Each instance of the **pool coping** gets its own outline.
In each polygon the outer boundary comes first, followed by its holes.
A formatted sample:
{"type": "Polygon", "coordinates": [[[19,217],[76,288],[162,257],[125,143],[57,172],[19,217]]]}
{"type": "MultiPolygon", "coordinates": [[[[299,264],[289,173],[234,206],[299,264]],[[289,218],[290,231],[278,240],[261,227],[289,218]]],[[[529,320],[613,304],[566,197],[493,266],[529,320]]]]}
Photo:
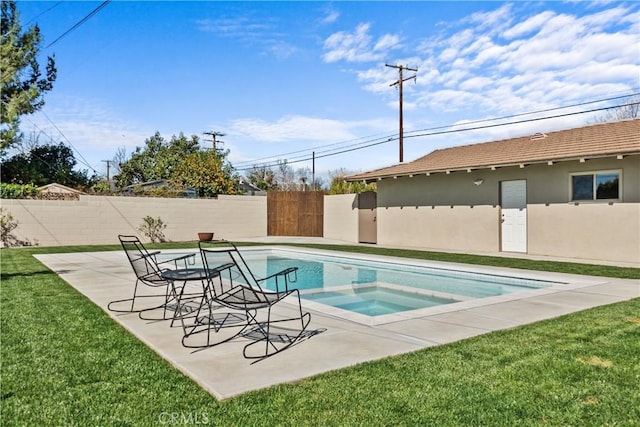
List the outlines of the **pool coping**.
{"type": "Polygon", "coordinates": [[[382,255],[353,253],[311,248],[300,248],[278,245],[244,246],[241,251],[256,251],[268,249],[294,253],[311,254],[355,260],[363,260],[397,264],[418,267],[434,268],[449,271],[494,275],[558,283],[552,286],[496,296],[480,298],[475,298],[450,304],[405,311],[398,313],[374,316],[370,316],[311,301],[303,298],[302,306],[327,315],[370,326],[381,325],[445,313],[454,312],[470,308],[479,307],[503,302],[514,301],[539,295],[544,295],[606,283],[604,279],[594,277],[542,271],[525,270],[505,267],[499,267],[465,264],[382,255]],[[496,275],[496,269],[501,273],[496,275]]]}
{"type": "MultiPolygon", "coordinates": [[[[398,317],[391,322],[371,325],[331,316],[304,305],[312,314],[310,328],[314,335],[278,355],[252,365],[242,357],[243,342],[230,342],[220,346],[196,352],[181,346],[181,328],[170,328],[166,322],[143,321],[135,314],[117,314],[107,310],[107,304],[112,300],[130,296],[135,277],[122,251],[38,255],[34,256],[64,280],[98,306],[109,316],[166,360],[218,399],[226,399],[251,391],[285,383],[293,383],[315,375],[365,362],[414,351],[463,339],[559,316],[602,305],[628,300],[640,296],[640,281],[542,272],[532,272],[537,276],[555,277],[566,281],[571,280],[572,286],[551,292],[548,288],[537,294],[513,300],[495,300],[488,304],[451,311],[426,311],[419,317],[398,317]]],[[[428,261],[441,266],[461,266],[476,270],[492,269],[520,275],[527,274],[528,270],[428,261]]],[[[397,259],[407,263],[406,257],[397,259]]]]}

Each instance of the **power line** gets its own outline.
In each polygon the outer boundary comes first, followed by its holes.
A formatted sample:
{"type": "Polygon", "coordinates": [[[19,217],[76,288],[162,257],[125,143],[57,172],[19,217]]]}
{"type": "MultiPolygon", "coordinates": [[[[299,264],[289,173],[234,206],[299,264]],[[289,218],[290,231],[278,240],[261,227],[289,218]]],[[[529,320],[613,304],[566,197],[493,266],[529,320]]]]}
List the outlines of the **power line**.
{"type": "Polygon", "coordinates": [[[25,25],[25,26],[28,25],[35,20],[41,16],[45,14],[53,9],[63,3],[63,1],[58,1],[57,3],[45,10],[29,20],[25,25]]]}
{"type": "MultiPolygon", "coordinates": [[[[270,159],[274,160],[256,163],[257,160],[243,162],[240,164],[251,164],[251,165],[244,169],[251,169],[251,167],[257,164],[277,164],[284,157],[286,157],[287,161],[294,160],[302,158],[307,159],[310,154],[310,150],[308,149],[282,154],[261,159],[259,160],[270,159]],[[294,154],[297,153],[305,153],[290,157],[289,154],[294,154]]],[[[377,137],[373,136],[355,139],[355,140],[364,139],[363,141],[348,145],[344,145],[341,147],[322,150],[313,149],[314,152],[320,154],[325,153],[329,153],[339,149],[354,147],[380,140],[385,142],[396,139],[394,134],[384,134],[384,136],[377,137]]],[[[337,145],[341,145],[347,142],[354,141],[353,140],[331,144],[323,147],[329,147],[337,145]]]]}
{"type": "MultiPolygon", "coordinates": [[[[306,150],[301,150],[244,162],[239,164],[253,164],[251,166],[241,167],[234,167],[238,171],[246,171],[258,167],[273,167],[278,165],[284,155],[304,153],[287,159],[288,164],[299,163],[321,158],[347,153],[379,145],[397,140],[397,134],[377,134],[382,136],[373,135],[335,143],[313,148],[313,154],[306,150]],[[340,147],[328,148],[358,140],[362,141],[340,147]],[[255,160],[274,159],[273,161],[259,163],[255,160]],[[323,150],[317,151],[318,148],[326,148],[323,150]]],[[[445,131],[439,130],[488,122],[565,109],[640,95],[640,92],[579,103],[561,107],[557,107],[541,110],[473,121],[459,124],[448,125],[406,132],[411,134],[406,138],[412,138],[468,131],[549,119],[600,111],[639,104],[636,102],[558,115],[497,124],[487,125],[461,129],[453,129],[445,131]]],[[[91,169],[94,173],[98,173],[88,162],[66,136],[44,112],[40,111],[79,156],[82,163],[91,169]]],[[[27,117],[34,127],[53,140],[53,137],[39,127],[27,117]]]]}
{"type": "Polygon", "coordinates": [[[289,152],[283,153],[276,155],[254,159],[247,161],[242,161],[235,164],[237,165],[252,164],[256,164],[256,162],[260,162],[265,161],[272,159],[275,161],[284,157],[287,157],[294,154],[307,153],[311,150],[324,149],[331,147],[348,143],[355,141],[362,140],[370,140],[373,138],[383,137],[381,135],[389,136],[389,133],[381,133],[372,135],[360,137],[352,139],[324,145],[315,146],[309,149],[305,149],[289,152]]]}
{"type": "Polygon", "coordinates": [[[63,33],[51,43],[44,48],[47,49],[53,45],[61,39],[76,29],[96,14],[112,0],[105,0],[97,7],[93,10],[87,15],[74,25],[63,33]]]}
{"type": "MultiPolygon", "coordinates": [[[[579,103],[568,106],[556,107],[530,112],[521,113],[498,117],[495,118],[483,119],[456,124],[429,128],[410,131],[408,133],[413,133],[426,131],[430,131],[452,127],[463,126],[490,121],[494,121],[507,119],[529,115],[543,113],[587,105],[597,103],[632,97],[635,96],[640,95],[640,91],[632,94],[613,97],[579,103]]],[[[607,107],[604,109],[616,108],[617,106],[607,107]]]]}
{"type": "Polygon", "coordinates": [[[640,102],[631,102],[633,103],[622,104],[614,106],[597,108],[595,109],[573,112],[550,116],[534,118],[506,123],[501,123],[479,126],[470,128],[458,129],[453,130],[432,132],[408,136],[409,138],[413,138],[425,136],[429,136],[453,133],[458,132],[466,132],[466,131],[483,129],[516,124],[538,121],[556,118],[565,117],[576,115],[608,110],[613,108],[617,108],[640,104],[640,102]]]}
{"type": "MultiPolygon", "coordinates": [[[[283,158],[287,158],[288,163],[295,163],[299,161],[309,161],[310,151],[313,150],[318,154],[334,152],[336,150],[342,153],[344,149],[357,147],[366,148],[373,145],[377,145],[397,139],[397,134],[378,134],[321,146],[317,146],[311,149],[300,150],[242,162],[236,164],[236,170],[250,170],[254,167],[259,166],[275,166],[283,158]],[[358,140],[365,140],[360,142],[338,148],[329,149],[327,148],[358,140]],[[292,158],[288,155],[299,153],[305,153],[292,158]],[[326,148],[328,149],[318,151],[318,148],[326,148]],[[246,166],[237,167],[239,165],[252,165],[246,166]],[[377,135],[386,135],[380,137],[377,135]]],[[[592,104],[610,101],[640,95],[640,91],[635,93],[606,98],[574,104],[567,106],[557,107],[534,111],[492,118],[482,119],[469,122],[409,131],[406,133],[426,132],[443,129],[465,126],[472,124],[502,120],[529,115],[554,111],[592,104]]],[[[616,108],[616,106],[611,107],[605,107],[605,109],[616,108]]],[[[326,157],[326,155],[322,155],[321,157],[326,157]]],[[[348,152],[353,150],[345,150],[348,152]]]]}
{"type": "MultiPolygon", "coordinates": [[[[504,123],[499,123],[460,129],[441,130],[433,132],[431,131],[419,134],[407,136],[407,138],[414,138],[462,132],[524,123],[544,120],[571,116],[575,115],[591,113],[616,108],[640,104],[638,101],[630,103],[579,111],[548,116],[515,121],[504,123]]],[[[339,151],[335,151],[322,155],[315,155],[315,159],[342,154],[387,143],[399,139],[396,137],[391,137],[386,140],[378,141],[372,141],[368,144],[352,148],[346,148],[339,151]]],[[[313,158],[307,157],[291,161],[287,160],[287,163],[298,163],[311,160],[313,158]]],[[[434,130],[453,127],[462,125],[451,125],[431,129],[434,130]]],[[[253,167],[248,167],[244,168],[235,168],[239,171],[244,171],[253,169],[253,167]]],[[[276,166],[278,163],[265,164],[258,165],[268,167],[276,166]]],[[[476,123],[497,120],[495,119],[486,119],[470,123],[476,123]]],[[[567,107],[560,107],[550,110],[571,108],[575,106],[569,106],[567,107]]],[[[523,113],[513,116],[520,116],[526,114],[535,114],[533,113],[523,113]]],[[[589,102],[590,103],[601,102],[601,100],[589,102]]],[[[639,95],[638,93],[624,97],[639,95]]]]}
{"type": "MultiPolygon", "coordinates": [[[[44,111],[40,110],[40,112],[58,132],[71,147],[79,156],[82,163],[91,169],[94,173],[98,173],[89,163],[75,146],[71,142],[61,130],[57,126],[47,115],[44,111]]],[[[33,122],[31,123],[37,127],[33,122]]]]}
{"type": "MultiPolygon", "coordinates": [[[[27,156],[34,157],[50,168],[54,170],[54,166],[45,159],[41,157],[34,153],[35,148],[39,146],[36,138],[36,144],[34,145],[28,150],[21,146],[19,146],[19,151],[23,156],[27,156]]],[[[36,125],[31,119],[27,117],[27,118],[36,129],[42,134],[43,134],[49,138],[52,145],[55,144],[55,139],[49,134],[36,125]]],[[[75,150],[72,146],[71,148],[75,150]]],[[[94,170],[95,174],[97,172],[94,170]]]]}
{"type": "MultiPolygon", "coordinates": [[[[80,163],[84,164],[96,174],[99,172],[94,168],[91,165],[84,157],[80,152],[71,142],[66,136],[48,116],[41,108],[38,112],[42,114],[47,120],[56,130],[68,144],[77,154],[79,158],[80,163]]],[[[32,126],[36,128],[40,133],[45,135],[49,137],[51,141],[55,141],[54,140],[53,136],[39,127],[28,115],[23,116],[30,122],[32,126]]],[[[9,103],[0,99],[1,103],[8,107],[9,103]]]]}

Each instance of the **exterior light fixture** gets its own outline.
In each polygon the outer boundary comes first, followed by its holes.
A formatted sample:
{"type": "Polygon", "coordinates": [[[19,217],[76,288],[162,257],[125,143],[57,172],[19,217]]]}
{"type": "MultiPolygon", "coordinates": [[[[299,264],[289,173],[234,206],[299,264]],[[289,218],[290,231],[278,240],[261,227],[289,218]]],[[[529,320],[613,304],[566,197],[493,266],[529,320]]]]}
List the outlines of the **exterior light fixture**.
{"type": "Polygon", "coordinates": [[[484,181],[484,179],[478,178],[473,181],[474,185],[478,186],[481,185],[484,181]]]}

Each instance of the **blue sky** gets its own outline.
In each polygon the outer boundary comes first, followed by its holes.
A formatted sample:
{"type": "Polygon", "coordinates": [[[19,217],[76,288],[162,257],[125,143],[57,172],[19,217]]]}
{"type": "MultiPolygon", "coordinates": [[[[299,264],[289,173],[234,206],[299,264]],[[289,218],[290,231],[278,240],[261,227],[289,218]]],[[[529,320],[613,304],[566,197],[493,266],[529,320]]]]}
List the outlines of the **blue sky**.
{"type": "MultiPolygon", "coordinates": [[[[390,85],[398,79],[398,72],[384,64],[398,64],[418,69],[416,81],[404,82],[404,161],[411,161],[438,148],[582,126],[594,117],[590,113],[463,132],[416,137],[438,127],[562,107],[640,92],[640,4],[636,2],[313,2],[113,1],[85,22],[44,50],[45,55],[55,55],[59,75],[42,111],[22,119],[22,131],[41,133],[40,142],[59,141],[72,145],[83,169],[91,168],[102,174],[118,149],[124,148],[128,154],[157,131],[167,138],[180,132],[202,136],[205,131],[221,131],[231,163],[242,173],[244,168],[269,161],[288,160],[294,169],[311,167],[311,151],[317,152],[316,171],[320,176],[341,168],[354,173],[398,163],[398,90],[390,85]],[[375,143],[372,147],[346,151],[375,143]]],[[[101,2],[19,1],[18,8],[22,24],[39,24],[47,46],[99,6],[101,2]]],[[[523,120],[608,106],[617,100],[517,117],[523,120]]]]}

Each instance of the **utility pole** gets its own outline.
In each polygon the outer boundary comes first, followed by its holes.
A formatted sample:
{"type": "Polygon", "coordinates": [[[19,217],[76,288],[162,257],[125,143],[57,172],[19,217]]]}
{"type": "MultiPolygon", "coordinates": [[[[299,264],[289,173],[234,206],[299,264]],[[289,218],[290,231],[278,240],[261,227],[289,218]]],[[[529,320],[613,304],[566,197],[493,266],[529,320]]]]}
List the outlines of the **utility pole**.
{"type": "Polygon", "coordinates": [[[106,174],[107,182],[110,183],[110,166],[111,160],[102,160],[102,162],[106,162],[107,167],[106,172],[106,174]]]}
{"type": "Polygon", "coordinates": [[[415,83],[416,78],[415,74],[409,77],[403,78],[403,71],[405,70],[415,72],[417,73],[418,69],[409,68],[408,66],[397,65],[393,65],[385,64],[386,68],[387,67],[398,69],[399,73],[399,79],[389,86],[398,86],[399,92],[399,162],[402,163],[403,161],[403,82],[409,80],[413,79],[415,83]]]}
{"type": "Polygon", "coordinates": [[[225,134],[220,132],[214,131],[209,131],[207,132],[203,132],[204,135],[209,135],[212,139],[213,146],[213,150],[216,151],[217,149],[217,145],[218,143],[223,144],[224,142],[225,141],[217,140],[217,137],[221,137],[225,136],[225,134]]]}
{"type": "Polygon", "coordinates": [[[315,151],[313,151],[312,154],[312,189],[315,189],[315,151]]]}

